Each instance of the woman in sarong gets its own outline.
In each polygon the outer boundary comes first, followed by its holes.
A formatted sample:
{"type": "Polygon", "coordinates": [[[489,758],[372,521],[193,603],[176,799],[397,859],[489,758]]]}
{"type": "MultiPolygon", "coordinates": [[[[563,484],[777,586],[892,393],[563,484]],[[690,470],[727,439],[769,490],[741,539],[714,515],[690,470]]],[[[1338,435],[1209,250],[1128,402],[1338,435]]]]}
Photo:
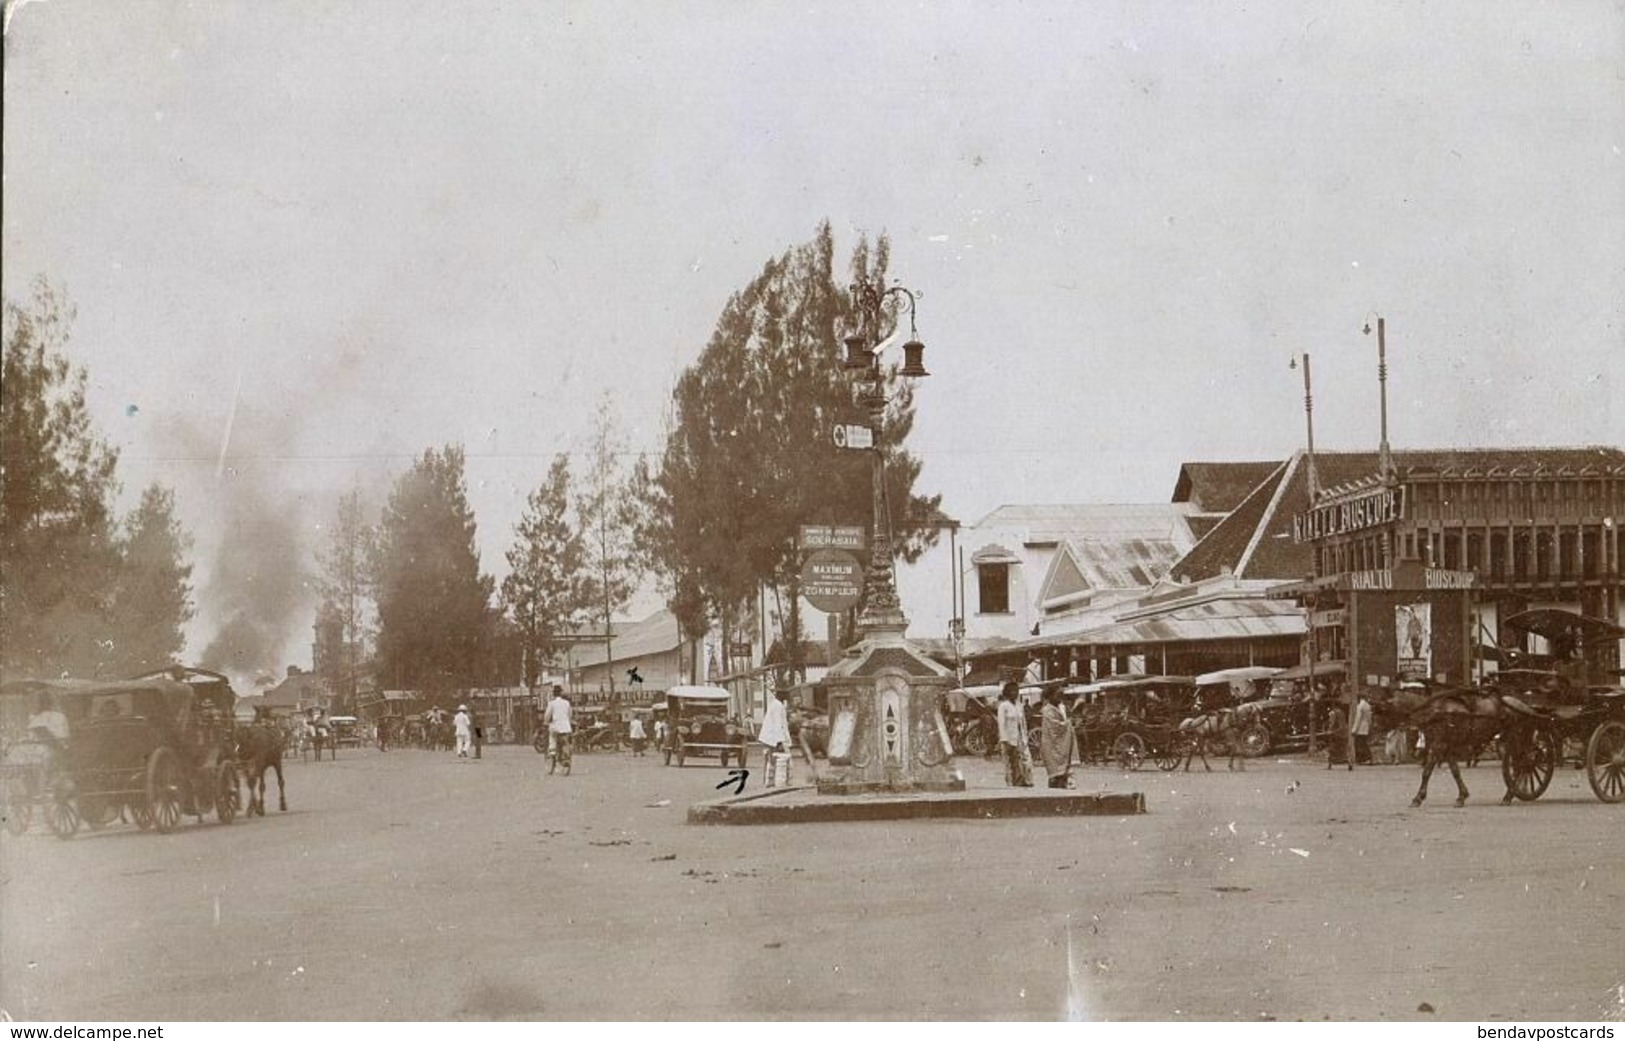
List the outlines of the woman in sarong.
{"type": "Polygon", "coordinates": [[[1045,692],[1041,713],[1040,752],[1049,781],[1049,788],[1067,788],[1070,769],[1074,748],[1074,735],[1056,687],[1045,692]]]}

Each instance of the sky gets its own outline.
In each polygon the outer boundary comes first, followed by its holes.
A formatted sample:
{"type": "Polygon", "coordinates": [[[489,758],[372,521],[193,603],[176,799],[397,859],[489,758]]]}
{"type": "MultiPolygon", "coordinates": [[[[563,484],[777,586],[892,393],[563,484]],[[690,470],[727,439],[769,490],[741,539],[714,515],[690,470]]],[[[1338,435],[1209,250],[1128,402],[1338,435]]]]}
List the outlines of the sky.
{"type": "Polygon", "coordinates": [[[1373,448],[1379,436],[1375,341],[1360,330],[1376,314],[1386,318],[1394,447],[1625,444],[1625,8],[1607,0],[1318,3],[797,3],[175,2],[40,0],[10,11],[5,38],[3,274],[5,298],[20,302],[43,275],[78,307],[70,354],[90,371],[90,405],[120,456],[126,506],[154,479],[172,486],[195,541],[199,606],[188,651],[197,651],[262,584],[287,614],[285,658],[308,664],[308,590],[294,582],[342,490],[355,486],[377,499],[427,446],[464,443],[484,569],[498,574],[524,499],[558,450],[583,452],[606,391],[633,451],[659,451],[676,376],[702,350],[728,297],[827,218],[843,255],[865,234],[891,236],[893,276],[915,291],[930,377],[918,387],[914,449],[925,463],[920,484],[968,523],[1002,503],[1167,501],[1183,460],[1280,459],[1305,441],[1300,353],[1312,354],[1317,448],[1373,448]]]}

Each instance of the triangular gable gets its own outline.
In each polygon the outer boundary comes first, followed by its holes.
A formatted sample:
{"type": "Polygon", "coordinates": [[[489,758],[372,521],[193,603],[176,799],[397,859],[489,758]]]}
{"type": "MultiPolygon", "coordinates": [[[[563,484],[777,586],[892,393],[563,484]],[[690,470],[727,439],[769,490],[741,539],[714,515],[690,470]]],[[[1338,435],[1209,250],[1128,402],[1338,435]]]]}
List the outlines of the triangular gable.
{"type": "Polygon", "coordinates": [[[1039,603],[1044,604],[1061,598],[1092,591],[1092,587],[1084,575],[1075,557],[1071,542],[1065,542],[1053,558],[1040,588],[1039,603]]]}

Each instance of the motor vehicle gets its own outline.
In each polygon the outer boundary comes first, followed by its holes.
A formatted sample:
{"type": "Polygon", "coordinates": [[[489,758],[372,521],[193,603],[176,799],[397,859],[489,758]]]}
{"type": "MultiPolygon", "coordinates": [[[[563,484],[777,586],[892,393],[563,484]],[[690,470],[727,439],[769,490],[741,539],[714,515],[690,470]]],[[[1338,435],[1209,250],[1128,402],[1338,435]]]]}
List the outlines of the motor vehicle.
{"type": "Polygon", "coordinates": [[[362,735],[358,718],[353,716],[330,716],[329,722],[332,735],[336,747],[348,747],[359,748],[362,744],[362,735]]]}
{"type": "Polygon", "coordinates": [[[731,762],[740,767],[746,766],[751,735],[748,727],[730,714],[732,697],[727,690],[719,687],[698,685],[679,685],[668,689],[666,696],[668,723],[666,738],[662,748],[666,765],[683,766],[688,758],[699,756],[716,756],[724,767],[731,762]]]}

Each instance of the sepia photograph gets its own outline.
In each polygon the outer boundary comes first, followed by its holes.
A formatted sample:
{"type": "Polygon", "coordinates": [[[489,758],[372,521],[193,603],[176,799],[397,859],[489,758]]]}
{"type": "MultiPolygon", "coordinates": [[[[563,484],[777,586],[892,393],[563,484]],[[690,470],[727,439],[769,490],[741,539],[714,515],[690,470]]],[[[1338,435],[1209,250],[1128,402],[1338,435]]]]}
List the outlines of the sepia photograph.
{"type": "Polygon", "coordinates": [[[402,1027],[645,1024],[1088,1023],[1236,1032],[1246,1023],[1387,1023],[1411,1036],[1612,1038],[1625,1017],[1625,6],[1616,0],[1124,0],[909,3],[605,0],[4,0],[3,227],[0,231],[0,1015],[12,1037],[190,1038],[202,1024],[402,1027]]]}

